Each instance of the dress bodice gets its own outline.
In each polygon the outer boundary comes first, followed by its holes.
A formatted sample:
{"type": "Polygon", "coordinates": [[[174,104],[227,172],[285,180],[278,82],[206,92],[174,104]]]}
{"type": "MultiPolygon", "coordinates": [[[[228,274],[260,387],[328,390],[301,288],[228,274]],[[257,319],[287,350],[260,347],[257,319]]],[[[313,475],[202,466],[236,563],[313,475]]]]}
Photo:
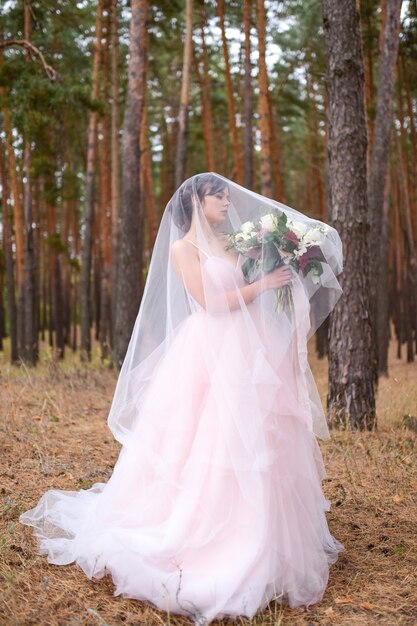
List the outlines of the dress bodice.
{"type": "Polygon", "coordinates": [[[244,286],[245,282],[241,268],[241,256],[238,257],[234,265],[232,261],[222,257],[212,255],[214,256],[206,256],[203,262],[204,268],[212,279],[214,284],[222,285],[221,286],[226,289],[231,289],[244,286]]]}

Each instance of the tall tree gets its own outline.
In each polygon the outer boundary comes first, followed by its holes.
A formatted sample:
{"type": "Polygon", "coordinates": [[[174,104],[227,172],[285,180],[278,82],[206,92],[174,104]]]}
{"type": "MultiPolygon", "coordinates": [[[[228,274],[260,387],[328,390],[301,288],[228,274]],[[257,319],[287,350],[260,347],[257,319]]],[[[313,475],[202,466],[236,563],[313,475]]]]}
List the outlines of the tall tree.
{"type": "Polygon", "coordinates": [[[8,101],[8,97],[6,87],[1,88],[3,99],[3,126],[5,135],[6,155],[7,153],[8,176],[13,204],[13,213],[16,255],[17,295],[18,293],[16,310],[17,326],[17,337],[18,355],[21,356],[23,352],[24,334],[23,300],[24,294],[24,278],[25,274],[24,269],[24,217],[20,181],[18,177],[18,171],[14,146],[12,136],[12,125],[8,101]]]}
{"type": "Polygon", "coordinates": [[[252,0],[244,0],[243,15],[245,41],[244,46],[245,53],[244,60],[244,92],[243,94],[244,106],[244,183],[245,187],[252,189],[253,185],[254,172],[253,155],[253,127],[252,123],[253,113],[253,92],[251,72],[252,71],[251,56],[251,43],[250,38],[251,24],[252,0]]]}
{"type": "Polygon", "coordinates": [[[188,116],[190,83],[192,52],[193,16],[193,0],[186,0],[185,9],[186,7],[185,16],[186,20],[185,37],[183,56],[182,81],[181,88],[177,138],[176,159],[175,182],[177,188],[184,179],[187,151],[187,138],[188,116]]]}
{"type": "Polygon", "coordinates": [[[110,285],[111,297],[111,335],[114,325],[116,300],[115,295],[117,282],[118,242],[119,226],[120,180],[119,170],[120,166],[119,157],[119,51],[118,22],[118,0],[111,0],[111,85],[111,270],[110,285]]]}
{"type": "Polygon", "coordinates": [[[329,352],[329,392],[328,396],[329,422],[332,426],[348,425],[353,429],[373,429],[376,425],[375,400],[375,382],[370,362],[372,343],[369,294],[369,262],[366,159],[367,149],[367,139],[364,100],[364,75],[358,11],[356,0],[323,0],[323,10],[325,41],[327,56],[327,85],[329,96],[329,138],[328,142],[331,221],[340,234],[344,246],[345,258],[345,268],[340,280],[344,293],[331,316],[329,352]]]}
{"type": "Polygon", "coordinates": [[[224,0],[218,0],[217,4],[220,23],[224,63],[224,73],[226,84],[227,99],[230,133],[233,152],[233,166],[236,180],[239,184],[243,184],[243,168],[241,151],[236,121],[236,110],[233,90],[232,75],[231,77],[229,54],[225,25],[224,0]]]}
{"type": "Polygon", "coordinates": [[[209,70],[209,63],[207,47],[205,37],[206,15],[203,3],[200,8],[200,24],[201,46],[201,54],[202,68],[200,69],[199,63],[195,52],[197,71],[197,76],[199,81],[201,93],[202,116],[202,120],[204,140],[204,145],[206,161],[206,167],[207,171],[215,171],[214,145],[213,136],[213,122],[212,115],[211,92],[212,88],[209,70]]]}
{"type": "Polygon", "coordinates": [[[0,142],[0,169],[1,199],[3,218],[3,230],[2,234],[3,242],[3,247],[6,269],[7,295],[8,314],[10,327],[9,333],[10,335],[10,357],[11,363],[16,363],[18,359],[17,330],[14,269],[13,254],[12,227],[11,228],[10,211],[9,194],[6,163],[3,142],[0,142]]]}
{"type": "Polygon", "coordinates": [[[92,259],[92,232],[94,212],[97,142],[97,128],[98,118],[97,103],[100,87],[100,71],[102,39],[103,5],[105,0],[98,0],[96,18],[95,40],[93,54],[92,87],[91,97],[93,109],[90,113],[87,140],[87,164],[84,217],[84,233],[82,257],[82,272],[80,290],[81,345],[81,360],[88,360],[91,356],[91,292],[90,294],[92,259]]]}
{"type": "Polygon", "coordinates": [[[110,6],[105,21],[105,44],[103,49],[102,60],[103,89],[102,96],[105,103],[104,114],[99,122],[99,146],[98,150],[99,162],[100,191],[99,204],[99,228],[100,232],[99,241],[100,255],[99,308],[100,312],[99,319],[99,334],[102,360],[109,356],[109,351],[111,340],[111,304],[110,283],[111,261],[111,226],[112,222],[111,199],[111,185],[112,181],[111,172],[111,121],[108,103],[109,97],[111,70],[110,46],[111,32],[111,24],[112,16],[110,6]]]}
{"type": "MultiPolygon", "coordinates": [[[[373,363],[372,367],[375,379],[378,380],[378,346],[384,343],[386,336],[385,326],[386,316],[383,307],[386,301],[383,296],[383,292],[387,287],[387,278],[380,273],[382,255],[387,253],[387,242],[382,239],[384,217],[383,213],[384,201],[384,191],[387,178],[389,155],[389,142],[392,119],[392,104],[394,89],[394,73],[397,57],[399,41],[400,15],[402,0],[386,0],[386,16],[380,64],[377,95],[376,116],[374,131],[374,136],[368,184],[368,200],[371,229],[370,234],[370,239],[372,254],[370,258],[370,264],[372,280],[370,284],[371,292],[372,319],[374,331],[373,354],[373,363]]],[[[387,373],[387,362],[381,359],[380,366],[382,372],[387,373]]]]}
{"type": "Polygon", "coordinates": [[[123,162],[123,204],[120,222],[120,231],[117,286],[116,295],[117,302],[113,344],[113,357],[117,364],[121,365],[125,355],[139,306],[142,284],[143,234],[143,204],[141,200],[140,175],[140,135],[141,123],[144,112],[146,86],[147,50],[146,46],[147,36],[148,0],[132,0],[132,13],[130,27],[130,33],[127,98],[124,117],[122,154],[123,162]]]}
{"type": "MultiPolygon", "coordinates": [[[[25,231],[24,254],[24,293],[23,297],[24,309],[24,334],[22,358],[30,365],[35,365],[38,357],[38,339],[37,316],[35,315],[36,299],[36,289],[35,285],[36,275],[35,271],[36,267],[35,251],[34,244],[32,194],[31,157],[31,152],[30,133],[27,133],[24,149],[23,162],[23,170],[24,174],[23,185],[23,202],[25,231]]],[[[24,38],[28,43],[31,39],[31,0],[24,0],[24,38]]],[[[30,63],[30,57],[28,51],[26,51],[26,61],[30,63]]]]}
{"type": "Polygon", "coordinates": [[[259,66],[258,79],[259,84],[258,107],[259,119],[260,141],[260,173],[262,194],[271,198],[273,194],[273,184],[271,162],[271,127],[269,97],[269,86],[266,62],[266,16],[264,0],[257,0],[257,14],[258,36],[259,58],[258,62],[259,66]]]}

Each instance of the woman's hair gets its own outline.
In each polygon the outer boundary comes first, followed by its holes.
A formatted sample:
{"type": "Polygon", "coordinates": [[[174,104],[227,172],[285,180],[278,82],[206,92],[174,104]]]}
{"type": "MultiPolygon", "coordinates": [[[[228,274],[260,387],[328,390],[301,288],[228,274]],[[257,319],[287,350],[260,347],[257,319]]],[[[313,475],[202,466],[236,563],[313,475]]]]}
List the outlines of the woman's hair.
{"type": "Polygon", "coordinates": [[[174,223],[184,232],[188,232],[191,225],[192,216],[194,207],[193,199],[196,195],[201,203],[206,195],[214,195],[226,187],[224,180],[214,174],[199,174],[185,181],[171,200],[169,208],[171,212],[174,223]]]}

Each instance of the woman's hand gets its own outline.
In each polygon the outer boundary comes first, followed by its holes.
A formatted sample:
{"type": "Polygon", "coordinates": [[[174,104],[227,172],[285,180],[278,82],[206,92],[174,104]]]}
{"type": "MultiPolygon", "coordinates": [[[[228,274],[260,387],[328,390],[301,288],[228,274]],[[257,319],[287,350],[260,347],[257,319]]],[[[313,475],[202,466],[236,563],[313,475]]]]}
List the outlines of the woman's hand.
{"type": "Polygon", "coordinates": [[[261,280],[261,286],[263,292],[270,289],[275,289],[291,284],[292,280],[292,269],[288,266],[282,266],[266,274],[261,280]]]}

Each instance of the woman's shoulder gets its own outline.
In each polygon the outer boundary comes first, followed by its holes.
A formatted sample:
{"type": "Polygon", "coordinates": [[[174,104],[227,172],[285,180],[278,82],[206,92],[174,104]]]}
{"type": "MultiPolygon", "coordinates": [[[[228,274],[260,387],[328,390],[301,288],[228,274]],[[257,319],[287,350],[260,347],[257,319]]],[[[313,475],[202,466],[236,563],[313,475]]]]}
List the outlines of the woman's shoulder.
{"type": "Polygon", "coordinates": [[[184,237],[184,238],[176,240],[171,246],[171,255],[173,266],[179,277],[186,269],[188,270],[196,266],[199,262],[199,257],[197,247],[192,240],[184,237]]]}
{"type": "Polygon", "coordinates": [[[175,259],[176,258],[193,255],[193,257],[196,253],[196,247],[197,249],[196,243],[191,240],[193,239],[186,237],[182,238],[177,240],[172,243],[171,248],[171,253],[175,259]]]}

